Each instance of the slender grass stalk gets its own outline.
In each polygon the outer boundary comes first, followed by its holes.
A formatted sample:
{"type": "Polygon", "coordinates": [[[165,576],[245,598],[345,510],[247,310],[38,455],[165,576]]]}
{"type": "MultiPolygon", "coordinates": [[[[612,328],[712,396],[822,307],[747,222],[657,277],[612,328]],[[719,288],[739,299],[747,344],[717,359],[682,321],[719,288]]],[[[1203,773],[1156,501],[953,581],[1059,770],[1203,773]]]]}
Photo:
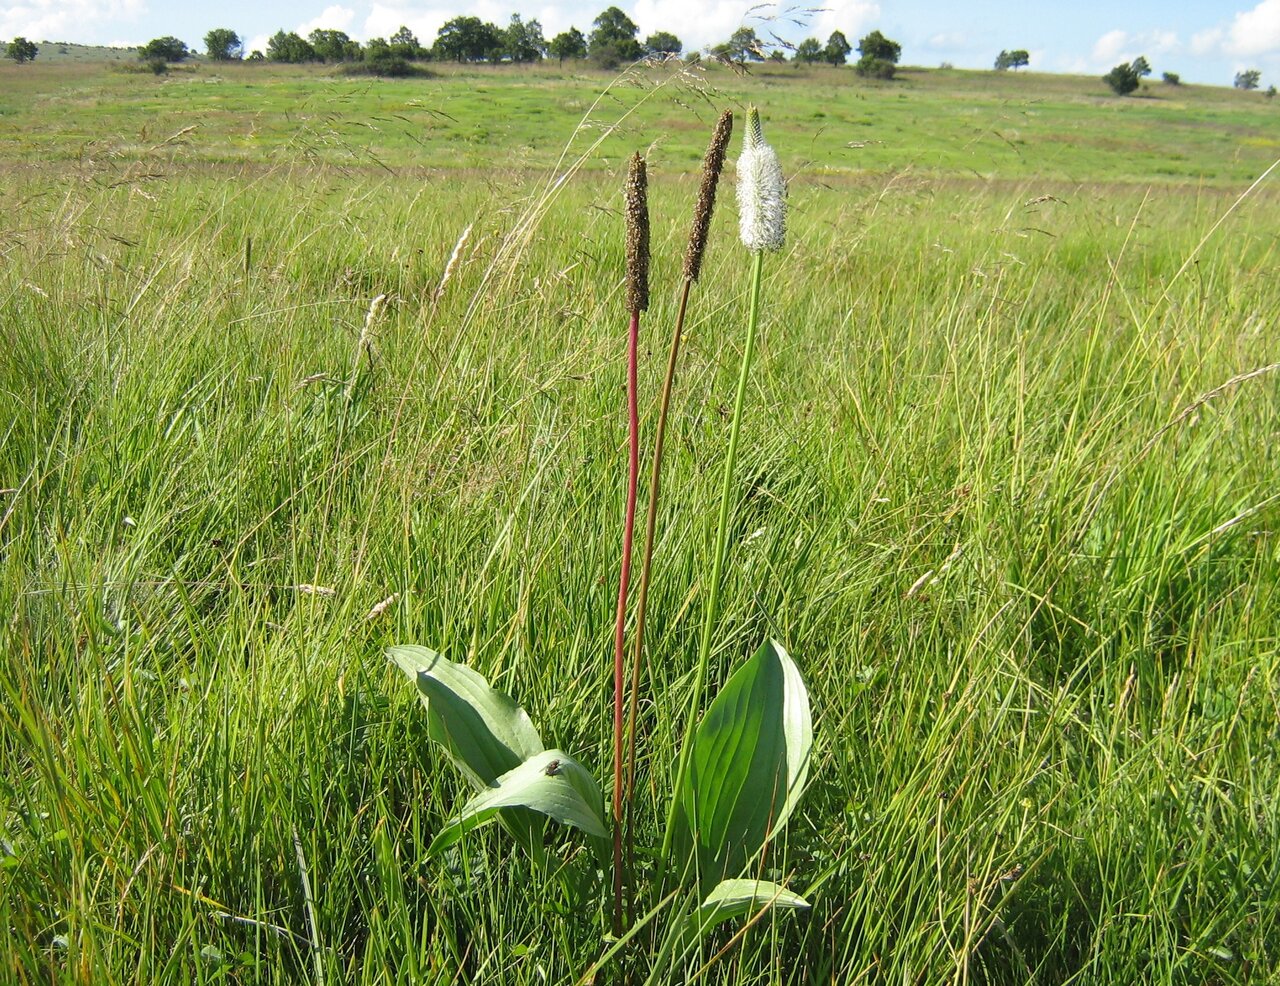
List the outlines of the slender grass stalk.
{"type": "Polygon", "coordinates": [[[683,265],[683,282],[677,316],[672,336],[655,433],[645,531],[637,599],[628,716],[626,801],[628,818],[627,831],[627,870],[634,873],[634,824],[633,820],[639,685],[642,676],[647,606],[654,548],[666,427],[691,288],[700,275],[714,209],[717,189],[733,124],[733,111],[725,111],[716,123],[704,158],[701,181],[683,265]]]}
{"type": "Polygon", "coordinates": [[[749,108],[743,152],[738,163],[738,196],[741,240],[753,252],[748,317],[725,460],[707,606],[705,610],[696,671],[686,721],[686,728],[672,791],[659,862],[659,886],[664,882],[674,834],[674,821],[690,759],[697,715],[701,705],[709,667],[712,638],[719,613],[733,483],[748,379],[757,335],[764,251],[780,249],[785,239],[785,184],[776,154],[764,140],[756,108],[749,108]]]}
{"type": "Polygon", "coordinates": [[[647,178],[644,158],[637,153],[632,158],[626,186],[626,271],[629,317],[627,354],[628,474],[622,556],[615,624],[614,697],[613,881],[614,903],[613,922],[615,934],[621,934],[623,919],[623,846],[624,792],[623,745],[625,666],[625,624],[639,475],[639,426],[637,372],[640,312],[648,308],[649,226],[647,204],[647,178]]]}

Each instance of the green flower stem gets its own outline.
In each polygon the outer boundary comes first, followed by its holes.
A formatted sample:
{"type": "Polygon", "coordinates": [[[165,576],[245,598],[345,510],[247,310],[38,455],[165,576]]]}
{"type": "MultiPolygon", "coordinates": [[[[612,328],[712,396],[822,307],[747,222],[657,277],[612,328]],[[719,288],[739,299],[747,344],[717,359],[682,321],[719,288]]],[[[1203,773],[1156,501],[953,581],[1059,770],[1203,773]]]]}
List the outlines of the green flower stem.
{"type": "Polygon", "coordinates": [[[741,363],[724,469],[710,588],[704,618],[696,673],[691,696],[685,734],[670,803],[659,863],[659,886],[663,882],[669,860],[678,801],[688,769],[697,714],[701,706],[709,666],[712,637],[719,613],[722,577],[727,549],[728,521],[740,430],[750,367],[752,361],[757,330],[762,277],[763,251],[757,249],[753,254],[753,262],[748,323],[741,363]]]}

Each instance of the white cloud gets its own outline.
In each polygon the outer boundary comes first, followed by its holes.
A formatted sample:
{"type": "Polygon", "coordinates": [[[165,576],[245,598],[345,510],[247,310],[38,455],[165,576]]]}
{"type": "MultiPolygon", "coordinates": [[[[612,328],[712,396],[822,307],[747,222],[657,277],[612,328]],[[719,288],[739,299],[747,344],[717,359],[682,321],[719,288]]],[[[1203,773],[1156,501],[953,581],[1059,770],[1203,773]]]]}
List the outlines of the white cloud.
{"type": "MultiPolygon", "coordinates": [[[[343,31],[350,34],[356,15],[354,9],[338,5],[332,5],[327,7],[318,15],[291,28],[282,28],[281,30],[292,31],[305,38],[313,31],[318,29],[343,31]]],[[[259,34],[244,39],[244,50],[246,55],[256,50],[265,54],[271,37],[277,32],[259,34]]]]}
{"type": "Polygon", "coordinates": [[[588,14],[582,17],[574,17],[572,11],[567,10],[561,6],[552,4],[543,6],[536,11],[531,11],[526,15],[536,18],[542,26],[545,38],[549,40],[557,34],[567,30],[571,27],[576,27],[585,34],[589,33],[590,23],[594,18],[595,14],[588,14]]]}
{"type": "Polygon", "coordinates": [[[1135,57],[1127,52],[1126,47],[1129,43],[1129,37],[1126,31],[1116,29],[1108,32],[1101,36],[1095,44],[1092,51],[1092,58],[1095,63],[1113,62],[1117,60],[1128,61],[1135,57]]]}
{"type": "Polygon", "coordinates": [[[877,26],[875,22],[880,16],[881,12],[879,4],[875,2],[854,2],[835,0],[818,12],[814,22],[812,34],[824,40],[833,31],[840,29],[855,46],[860,36],[877,26]]]}
{"type": "Polygon", "coordinates": [[[351,8],[335,5],[326,8],[317,16],[299,25],[296,29],[301,36],[306,37],[313,31],[318,29],[335,30],[349,32],[355,17],[355,11],[351,8]]]}
{"type": "Polygon", "coordinates": [[[1177,54],[1183,49],[1176,32],[1156,30],[1134,34],[1119,29],[1105,32],[1094,44],[1089,62],[1077,63],[1078,70],[1086,71],[1092,68],[1110,68],[1117,64],[1131,62],[1140,56],[1151,58],[1156,56],[1177,54]]]}
{"type": "Polygon", "coordinates": [[[1280,60],[1280,0],[1263,0],[1250,10],[1237,12],[1229,25],[1221,24],[1197,33],[1191,38],[1190,49],[1197,56],[1234,56],[1238,66],[1242,65],[1241,59],[1256,59],[1260,57],[1270,60],[1280,60]]]}
{"type": "Polygon", "coordinates": [[[1251,56],[1280,53],[1280,0],[1264,0],[1251,10],[1236,14],[1224,47],[1231,54],[1242,56],[1251,56]]]}
{"type": "Polygon", "coordinates": [[[636,0],[631,16],[638,26],[640,40],[657,31],[669,31],[679,38],[688,52],[725,41],[738,28],[746,24],[755,28],[761,37],[767,39],[769,24],[744,17],[745,5],[739,0],[710,0],[704,3],[691,3],[687,0],[636,0]]]}
{"type": "Polygon", "coordinates": [[[945,32],[934,34],[927,39],[926,45],[930,50],[947,51],[963,50],[971,47],[967,36],[962,32],[945,32]]]}
{"type": "Polygon", "coordinates": [[[410,11],[405,8],[378,3],[374,3],[364,22],[362,35],[365,39],[376,37],[388,38],[396,32],[400,26],[407,26],[418,38],[421,44],[430,45],[442,21],[435,23],[429,16],[417,11],[410,11]]]}
{"type": "Polygon", "coordinates": [[[1221,44],[1224,34],[1221,28],[1214,28],[1196,33],[1191,39],[1191,49],[1193,53],[1200,56],[1212,54],[1218,50],[1221,44]]]}
{"type": "Polygon", "coordinates": [[[132,21],[148,11],[145,0],[26,0],[18,3],[0,7],[0,37],[8,38],[22,36],[34,40],[72,40],[71,34],[82,35],[86,27],[104,21],[132,21]]]}

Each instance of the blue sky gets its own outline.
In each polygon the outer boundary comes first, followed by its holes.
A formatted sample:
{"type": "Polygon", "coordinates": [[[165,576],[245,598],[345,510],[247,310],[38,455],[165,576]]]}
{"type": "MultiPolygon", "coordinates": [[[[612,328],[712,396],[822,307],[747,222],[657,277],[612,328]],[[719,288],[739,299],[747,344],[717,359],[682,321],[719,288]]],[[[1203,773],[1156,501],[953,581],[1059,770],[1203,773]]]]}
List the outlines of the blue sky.
{"type": "MultiPolygon", "coordinates": [[[[875,27],[903,45],[903,63],[934,66],[947,61],[959,67],[986,68],[1001,48],[1026,48],[1034,70],[1099,74],[1118,63],[1144,54],[1157,72],[1177,71],[1185,81],[1230,85],[1235,73],[1248,67],[1262,70],[1263,85],[1280,84],[1280,0],[1075,0],[1071,2],[1017,2],[1013,0],[835,0],[757,8],[748,0],[626,0],[618,4],[640,25],[642,35],[658,30],[673,31],[690,50],[721,41],[743,22],[771,30],[793,42],[841,29],[855,45],[857,37],[875,27]],[[805,14],[805,7],[825,8],[805,14]]],[[[443,0],[217,0],[174,3],[157,0],[18,0],[0,3],[0,40],[21,34],[31,39],[99,44],[133,44],[170,33],[197,47],[210,27],[229,27],[256,48],[278,28],[306,33],[315,27],[338,28],[361,40],[393,33],[403,23],[428,44],[447,18],[467,13],[504,25],[513,11],[540,20],[548,37],[572,25],[585,31],[610,0],[484,0],[456,4],[443,0]]]]}

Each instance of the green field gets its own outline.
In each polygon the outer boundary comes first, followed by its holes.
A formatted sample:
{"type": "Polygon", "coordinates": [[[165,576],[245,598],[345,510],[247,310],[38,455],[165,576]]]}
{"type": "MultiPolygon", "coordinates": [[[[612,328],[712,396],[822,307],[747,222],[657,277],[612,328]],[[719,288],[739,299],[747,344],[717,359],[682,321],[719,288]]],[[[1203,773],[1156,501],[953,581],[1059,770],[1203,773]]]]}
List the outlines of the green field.
{"type": "MultiPolygon", "coordinates": [[[[808,792],[767,874],[813,901],[812,910],[731,926],[679,960],[657,955],[647,938],[689,902],[668,900],[600,982],[821,983],[1265,983],[1280,977],[1280,195],[1280,172],[1250,188],[1280,155],[1279,106],[1257,93],[1162,85],[1116,100],[1097,79],[911,69],[890,85],[827,69],[651,69],[615,79],[575,68],[453,70],[397,83],[248,65],[141,75],[87,60],[0,66],[0,570],[0,981],[18,983],[566,983],[580,981],[607,948],[604,903],[576,896],[491,827],[439,859],[424,852],[467,790],[430,741],[415,692],[382,651],[416,641],[472,666],[520,700],[549,742],[587,763],[609,791],[612,632],[625,478],[622,176],[630,152],[649,153],[655,280],[642,343],[642,411],[651,427],[701,153],[718,109],[758,103],[791,182],[788,247],[767,259],[761,345],[749,393],[712,687],[769,635],[786,643],[810,687],[817,743],[808,792]]],[[[641,844],[657,843],[689,700],[748,287],[731,194],[723,191],[673,404],[650,627],[640,786],[641,844]]]]}

